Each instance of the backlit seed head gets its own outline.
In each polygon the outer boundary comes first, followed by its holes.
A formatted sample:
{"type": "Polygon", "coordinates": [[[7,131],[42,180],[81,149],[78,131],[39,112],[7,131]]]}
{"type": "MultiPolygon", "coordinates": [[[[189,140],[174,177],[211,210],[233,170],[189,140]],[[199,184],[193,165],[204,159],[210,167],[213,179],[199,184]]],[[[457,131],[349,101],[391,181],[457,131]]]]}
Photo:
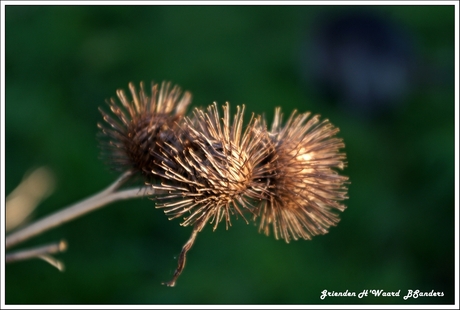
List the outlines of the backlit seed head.
{"type": "Polygon", "coordinates": [[[282,115],[279,108],[275,111],[275,118],[271,129],[267,134],[267,143],[268,155],[264,163],[265,171],[265,182],[268,186],[265,192],[266,198],[261,202],[257,213],[260,217],[259,230],[268,235],[272,229],[276,239],[282,238],[287,242],[301,238],[310,239],[315,235],[327,233],[329,228],[339,222],[338,211],[343,211],[346,207],[339,202],[346,199],[347,189],[345,185],[349,178],[339,175],[335,170],[345,168],[345,154],[338,151],[345,146],[341,139],[334,137],[339,130],[326,120],[320,121],[319,115],[309,118],[310,113],[298,114],[294,111],[285,125],[281,126],[282,115]]]}
{"type": "MultiPolygon", "coordinates": [[[[208,221],[214,224],[214,230],[224,218],[227,226],[231,225],[231,215],[242,216],[245,210],[251,212],[253,208],[251,201],[261,196],[253,189],[254,179],[258,177],[256,168],[264,158],[261,141],[263,137],[254,129],[259,127],[259,120],[253,117],[243,132],[243,124],[244,107],[238,107],[232,122],[230,116],[230,108],[228,104],[223,107],[223,116],[221,120],[216,103],[205,111],[196,109],[192,118],[186,118],[181,131],[175,142],[161,147],[160,155],[162,158],[160,166],[161,174],[168,182],[163,182],[160,188],[168,190],[170,194],[156,199],[167,201],[156,204],[158,208],[162,208],[170,218],[184,217],[183,226],[192,225],[197,222],[208,221]]],[[[151,173],[156,173],[154,168],[151,173]]]]}
{"type": "Polygon", "coordinates": [[[181,89],[177,86],[171,87],[170,83],[163,82],[160,87],[152,82],[150,97],[146,92],[141,81],[139,93],[132,82],[129,86],[132,98],[128,98],[123,90],[116,90],[120,103],[112,98],[108,103],[111,113],[107,113],[103,110],[99,109],[108,127],[98,124],[103,134],[101,141],[103,155],[110,160],[112,168],[118,171],[123,171],[130,169],[142,173],[147,181],[152,177],[151,171],[155,167],[155,159],[153,155],[158,147],[174,138],[178,128],[177,123],[182,119],[191,100],[191,93],[185,92],[181,98],[181,89]]]}

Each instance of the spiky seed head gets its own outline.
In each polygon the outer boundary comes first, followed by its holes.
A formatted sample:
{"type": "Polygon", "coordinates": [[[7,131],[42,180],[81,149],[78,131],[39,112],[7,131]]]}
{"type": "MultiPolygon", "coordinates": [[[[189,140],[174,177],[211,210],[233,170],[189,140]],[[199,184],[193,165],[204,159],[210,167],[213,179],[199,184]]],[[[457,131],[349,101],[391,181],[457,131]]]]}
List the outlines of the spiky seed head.
{"type": "Polygon", "coordinates": [[[168,82],[163,82],[160,87],[152,81],[150,97],[146,92],[142,81],[138,92],[133,83],[129,84],[131,98],[127,97],[123,90],[117,90],[118,103],[113,97],[107,102],[112,113],[106,113],[103,109],[99,109],[108,127],[98,123],[102,133],[101,143],[103,156],[109,159],[111,167],[119,172],[131,169],[142,174],[146,180],[151,180],[152,176],[151,171],[155,166],[155,159],[153,155],[157,147],[173,139],[177,130],[177,123],[182,119],[191,100],[191,95],[188,91],[181,96],[181,89],[177,86],[173,86],[168,82]]]}
{"type": "Polygon", "coordinates": [[[271,129],[268,133],[267,149],[271,149],[264,163],[265,179],[268,190],[264,192],[267,198],[259,204],[258,214],[260,218],[259,230],[268,235],[272,229],[276,239],[282,238],[287,242],[301,238],[310,239],[315,235],[327,233],[330,227],[337,224],[339,220],[338,211],[343,211],[346,207],[339,202],[346,199],[347,190],[346,185],[348,178],[337,173],[336,169],[343,169],[345,165],[345,154],[338,151],[345,146],[342,139],[335,137],[339,129],[334,127],[327,119],[320,121],[320,115],[310,117],[310,113],[298,114],[295,110],[283,127],[281,110],[277,108],[275,112],[275,118],[271,129]]]}
{"type": "Polygon", "coordinates": [[[159,167],[164,171],[160,172],[168,182],[163,182],[160,188],[168,190],[170,194],[156,200],[167,200],[156,204],[171,218],[184,217],[183,226],[192,225],[199,221],[212,222],[215,230],[220,222],[225,219],[227,229],[231,222],[231,215],[242,216],[244,211],[252,211],[253,207],[251,201],[259,198],[260,194],[253,190],[254,179],[258,177],[254,169],[262,161],[264,157],[260,142],[262,138],[256,130],[259,126],[259,120],[253,117],[243,132],[244,105],[237,108],[237,112],[231,122],[229,104],[223,105],[223,118],[221,119],[215,103],[205,111],[196,108],[192,118],[185,119],[183,128],[175,143],[163,145],[160,153],[163,158],[159,167]]]}

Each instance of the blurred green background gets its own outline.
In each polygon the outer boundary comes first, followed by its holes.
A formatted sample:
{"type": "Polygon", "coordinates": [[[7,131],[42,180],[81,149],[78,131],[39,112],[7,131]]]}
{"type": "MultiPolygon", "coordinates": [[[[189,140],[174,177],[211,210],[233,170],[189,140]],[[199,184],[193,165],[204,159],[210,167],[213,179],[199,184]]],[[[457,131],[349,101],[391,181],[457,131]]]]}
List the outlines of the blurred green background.
{"type": "MultiPolygon", "coordinates": [[[[103,189],[118,177],[99,158],[96,123],[102,120],[97,108],[119,88],[127,88],[128,82],[170,80],[193,93],[193,106],[204,107],[212,103],[246,104],[247,111],[265,114],[270,123],[276,106],[281,106],[286,115],[296,109],[320,114],[341,129],[339,136],[345,140],[348,165],[343,174],[350,176],[348,208],[341,216],[342,221],[327,234],[308,241],[285,242],[257,233],[257,228],[239,219],[227,232],[222,225],[214,232],[207,226],[189,253],[186,267],[175,288],[164,287],[160,283],[170,279],[177,263],[177,256],[192,230],[169,220],[148,198],[118,202],[23,243],[22,247],[44,244],[64,238],[69,244],[68,252],[56,256],[65,262],[66,270],[62,274],[39,259],[6,265],[6,304],[363,304],[446,304],[454,301],[454,6],[383,6],[361,7],[307,6],[6,6],[6,176],[5,193],[10,193],[31,168],[46,165],[57,177],[56,191],[33,212],[36,219],[103,189]],[[395,44],[409,44],[400,52],[414,63],[404,93],[377,113],[365,112],[344,94],[343,85],[321,91],[314,79],[317,70],[311,66],[322,53],[314,54],[317,31],[335,17],[354,11],[368,12],[404,30],[395,44]],[[333,298],[319,299],[323,289],[331,291],[378,289],[401,292],[401,297],[333,298]],[[444,296],[402,300],[408,289],[443,292],[444,296]]],[[[346,81],[356,76],[352,71],[346,81]]]]}

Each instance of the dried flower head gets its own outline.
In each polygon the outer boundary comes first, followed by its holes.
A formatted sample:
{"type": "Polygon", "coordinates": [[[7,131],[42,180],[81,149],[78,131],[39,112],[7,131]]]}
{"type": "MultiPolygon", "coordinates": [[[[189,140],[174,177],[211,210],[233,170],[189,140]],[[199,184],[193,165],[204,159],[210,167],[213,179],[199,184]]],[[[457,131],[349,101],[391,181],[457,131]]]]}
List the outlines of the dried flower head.
{"type": "MultiPolygon", "coordinates": [[[[158,158],[160,173],[163,181],[161,186],[153,186],[159,189],[166,190],[170,193],[163,197],[157,197],[157,208],[163,208],[166,214],[172,219],[180,217],[184,218],[183,226],[193,225],[194,229],[190,238],[183,248],[178,263],[178,267],[171,281],[165,284],[173,287],[185,264],[185,255],[193,244],[198,232],[209,222],[216,228],[221,221],[225,219],[227,229],[231,223],[231,215],[244,217],[244,211],[252,212],[254,208],[252,202],[262,198],[255,185],[262,174],[256,169],[265,158],[261,142],[264,137],[259,134],[259,119],[252,117],[247,128],[243,131],[244,106],[238,107],[232,123],[230,116],[230,108],[228,104],[223,107],[223,116],[221,120],[216,103],[205,111],[195,109],[193,118],[186,118],[181,131],[174,142],[163,145],[158,158]]],[[[151,172],[157,174],[157,169],[151,172]]]]}
{"type": "MultiPolygon", "coordinates": [[[[223,107],[223,116],[221,120],[216,103],[205,110],[195,109],[193,118],[186,118],[181,133],[173,143],[162,146],[158,162],[163,179],[171,182],[162,182],[161,189],[166,189],[170,194],[164,197],[158,197],[160,201],[166,199],[166,202],[158,203],[157,207],[162,208],[171,219],[180,217],[184,218],[183,226],[192,225],[199,221],[210,222],[217,228],[219,222],[225,219],[227,229],[231,222],[231,215],[239,215],[244,218],[243,210],[251,211],[253,207],[250,200],[260,198],[260,194],[254,189],[255,179],[259,178],[256,168],[264,158],[261,142],[262,138],[255,129],[259,127],[258,120],[253,116],[243,133],[243,126],[244,106],[238,107],[232,123],[230,116],[230,108],[228,104],[223,107]]],[[[159,173],[154,170],[152,173],[159,173]]]]}
{"type": "Polygon", "coordinates": [[[265,162],[265,180],[267,184],[266,199],[260,204],[258,212],[260,219],[259,231],[269,235],[271,226],[276,239],[282,238],[287,242],[301,238],[310,239],[315,235],[327,233],[330,226],[338,224],[339,219],[337,211],[342,211],[346,208],[340,201],[346,199],[346,189],[345,184],[348,178],[337,173],[334,169],[343,169],[345,165],[345,154],[338,151],[345,146],[341,139],[334,137],[339,130],[326,120],[320,121],[318,114],[309,119],[310,113],[298,114],[294,111],[285,125],[281,126],[282,113],[278,107],[275,113],[275,117],[271,130],[268,134],[268,140],[266,148],[270,150],[265,162]]]}
{"type": "Polygon", "coordinates": [[[158,146],[168,142],[174,137],[177,129],[177,123],[184,115],[191,100],[191,93],[185,92],[181,98],[181,89],[177,86],[171,87],[170,83],[163,82],[160,87],[152,82],[150,98],[146,93],[141,81],[139,93],[132,82],[129,86],[132,98],[128,98],[123,90],[117,90],[117,95],[121,104],[113,99],[107,102],[112,113],[111,115],[99,109],[105,121],[110,127],[105,127],[101,124],[97,124],[106,139],[102,139],[101,143],[103,154],[109,158],[112,168],[119,171],[131,170],[142,173],[147,181],[152,177],[151,171],[155,166],[153,154],[158,146]]]}

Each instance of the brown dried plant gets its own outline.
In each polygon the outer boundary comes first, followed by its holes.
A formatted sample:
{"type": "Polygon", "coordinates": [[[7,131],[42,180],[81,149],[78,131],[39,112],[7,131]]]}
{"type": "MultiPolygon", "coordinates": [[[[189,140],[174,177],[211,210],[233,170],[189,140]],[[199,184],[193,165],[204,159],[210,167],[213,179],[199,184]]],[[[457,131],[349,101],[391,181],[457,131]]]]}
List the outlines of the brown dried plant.
{"type": "Polygon", "coordinates": [[[195,109],[193,118],[186,118],[180,134],[174,144],[165,144],[161,149],[158,169],[151,170],[153,174],[161,176],[169,182],[164,182],[157,188],[169,191],[169,195],[157,198],[158,202],[167,199],[167,202],[157,203],[157,207],[163,208],[170,219],[184,217],[184,222],[180,225],[185,226],[196,224],[198,222],[210,222],[215,230],[220,222],[225,219],[227,230],[231,223],[231,215],[240,216],[247,221],[242,210],[252,211],[254,208],[250,200],[260,198],[260,194],[254,190],[254,179],[260,178],[255,168],[264,160],[261,141],[263,137],[255,130],[258,126],[258,120],[253,117],[243,133],[243,119],[245,107],[237,107],[237,112],[231,123],[230,108],[228,104],[223,107],[223,119],[220,118],[216,103],[206,110],[195,109]]]}
{"type": "MultiPolygon", "coordinates": [[[[205,110],[196,108],[190,116],[186,116],[186,110],[191,101],[191,95],[188,91],[182,95],[180,88],[164,82],[160,86],[152,82],[151,93],[147,95],[143,82],[138,92],[133,83],[129,84],[131,99],[121,90],[117,91],[119,102],[112,98],[108,103],[111,113],[99,109],[106,124],[97,124],[100,129],[102,155],[113,169],[125,172],[116,182],[105,190],[83,201],[58,212],[8,236],[5,243],[7,248],[113,201],[147,195],[153,197],[157,208],[162,209],[169,219],[182,218],[181,226],[193,226],[192,234],[183,247],[178,260],[178,266],[171,280],[165,285],[174,286],[185,265],[186,255],[194,243],[199,232],[209,223],[215,230],[223,220],[227,229],[231,226],[231,220],[240,216],[248,223],[252,221],[258,225],[259,231],[268,235],[272,232],[276,239],[283,239],[287,242],[301,238],[308,240],[317,235],[326,233],[339,222],[339,213],[347,208],[341,202],[346,199],[348,178],[337,173],[346,166],[346,155],[340,151],[344,146],[342,139],[335,137],[339,130],[326,119],[321,121],[319,114],[310,118],[310,113],[298,114],[295,110],[283,126],[280,107],[275,110],[275,117],[270,130],[261,116],[252,115],[247,126],[243,125],[245,106],[237,106],[235,116],[231,116],[229,104],[224,105],[221,118],[216,102],[205,110]],[[142,176],[147,187],[125,190],[120,190],[121,185],[136,174],[142,176]]],[[[35,249],[9,255],[11,261],[37,256],[35,249]]],[[[49,248],[40,248],[41,252],[49,252],[49,248]]]]}
{"type": "Polygon", "coordinates": [[[271,228],[276,239],[284,239],[288,244],[291,238],[295,240],[301,238],[309,240],[315,235],[327,233],[330,226],[336,225],[339,220],[338,211],[344,211],[346,207],[339,202],[345,199],[347,190],[345,185],[348,178],[337,173],[336,169],[343,169],[345,165],[345,154],[338,151],[345,146],[342,139],[334,137],[340,129],[334,127],[327,119],[320,121],[320,116],[316,115],[309,119],[310,113],[298,114],[295,110],[283,127],[281,109],[277,107],[271,130],[267,133],[268,138],[265,167],[267,184],[266,196],[259,206],[257,214],[260,218],[259,230],[269,235],[271,228]]]}
{"type": "Polygon", "coordinates": [[[139,93],[133,83],[129,84],[132,99],[128,98],[123,90],[119,89],[117,93],[120,103],[113,98],[107,101],[112,114],[106,113],[103,109],[99,109],[108,127],[98,123],[101,133],[101,145],[104,158],[108,160],[112,168],[118,171],[124,171],[131,169],[135,172],[140,172],[148,181],[152,177],[151,170],[156,167],[153,155],[156,149],[171,140],[174,136],[177,129],[176,123],[183,117],[191,100],[191,94],[186,91],[180,99],[181,91],[178,86],[171,87],[170,82],[164,82],[160,85],[151,82],[151,96],[146,93],[143,83],[141,81],[139,93]]]}
{"type": "Polygon", "coordinates": [[[262,140],[264,136],[258,131],[260,120],[252,117],[247,127],[243,131],[244,106],[238,108],[232,122],[230,115],[230,107],[227,103],[223,108],[223,117],[220,118],[216,102],[205,111],[196,108],[193,117],[185,119],[174,143],[164,143],[158,155],[158,169],[153,169],[152,173],[162,178],[161,186],[151,185],[157,189],[166,190],[170,193],[162,197],[156,197],[158,208],[164,209],[166,215],[171,219],[180,217],[184,218],[182,226],[194,225],[192,236],[183,249],[179,258],[179,266],[168,286],[173,286],[185,264],[185,255],[193,244],[197,234],[209,222],[215,230],[221,221],[225,220],[227,230],[231,223],[231,217],[239,215],[248,222],[244,215],[245,210],[252,213],[254,209],[253,201],[259,201],[262,197],[256,188],[257,180],[263,176],[258,169],[265,156],[262,140]]]}

